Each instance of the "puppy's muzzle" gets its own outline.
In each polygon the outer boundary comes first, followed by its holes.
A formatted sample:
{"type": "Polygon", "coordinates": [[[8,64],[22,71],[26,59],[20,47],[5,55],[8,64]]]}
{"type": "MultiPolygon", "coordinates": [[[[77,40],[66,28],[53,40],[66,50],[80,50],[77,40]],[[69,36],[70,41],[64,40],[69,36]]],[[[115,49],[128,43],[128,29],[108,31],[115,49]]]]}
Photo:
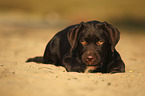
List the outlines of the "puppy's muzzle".
{"type": "Polygon", "coordinates": [[[88,66],[96,66],[100,61],[100,56],[95,52],[87,52],[85,53],[84,53],[82,57],[82,61],[88,66]]]}

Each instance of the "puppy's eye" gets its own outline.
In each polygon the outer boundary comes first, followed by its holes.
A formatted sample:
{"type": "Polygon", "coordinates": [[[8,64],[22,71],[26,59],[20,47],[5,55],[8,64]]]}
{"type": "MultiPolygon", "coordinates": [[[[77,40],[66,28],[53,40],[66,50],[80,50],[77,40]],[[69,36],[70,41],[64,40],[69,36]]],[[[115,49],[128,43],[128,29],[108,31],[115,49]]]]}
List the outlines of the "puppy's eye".
{"type": "Polygon", "coordinates": [[[82,46],[83,45],[87,45],[87,42],[83,40],[84,41],[81,41],[82,46]]]}
{"type": "Polygon", "coordinates": [[[96,42],[97,45],[101,45],[105,42],[101,41],[96,42]]]}

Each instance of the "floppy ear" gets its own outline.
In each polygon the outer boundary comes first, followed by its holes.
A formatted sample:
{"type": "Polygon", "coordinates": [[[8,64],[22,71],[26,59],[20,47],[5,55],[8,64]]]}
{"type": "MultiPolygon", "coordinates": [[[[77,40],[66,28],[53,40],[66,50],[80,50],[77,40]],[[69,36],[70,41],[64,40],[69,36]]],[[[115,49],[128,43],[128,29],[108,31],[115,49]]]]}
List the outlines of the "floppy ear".
{"type": "Polygon", "coordinates": [[[78,41],[78,39],[80,32],[84,29],[85,25],[84,22],[82,22],[77,26],[76,26],[69,31],[67,35],[69,43],[70,43],[71,47],[71,51],[75,49],[77,45],[78,41]]]}
{"type": "Polygon", "coordinates": [[[112,52],[114,52],[116,44],[117,44],[120,38],[120,33],[118,29],[111,25],[106,22],[103,22],[103,29],[106,33],[109,39],[110,39],[111,47],[112,52]]]}

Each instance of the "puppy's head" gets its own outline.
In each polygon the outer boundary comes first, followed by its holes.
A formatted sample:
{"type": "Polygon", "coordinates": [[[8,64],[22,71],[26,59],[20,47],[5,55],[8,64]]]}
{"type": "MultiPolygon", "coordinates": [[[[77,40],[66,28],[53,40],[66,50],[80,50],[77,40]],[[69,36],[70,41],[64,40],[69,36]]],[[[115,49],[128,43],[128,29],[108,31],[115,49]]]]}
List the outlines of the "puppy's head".
{"type": "Polygon", "coordinates": [[[102,66],[105,61],[108,60],[113,53],[115,49],[115,46],[119,40],[119,32],[116,28],[109,24],[105,22],[88,22],[86,23],[81,23],[80,25],[73,29],[69,32],[68,37],[71,47],[72,45],[71,51],[76,52],[75,54],[77,54],[85,65],[88,66],[98,66],[98,67],[102,66]]]}

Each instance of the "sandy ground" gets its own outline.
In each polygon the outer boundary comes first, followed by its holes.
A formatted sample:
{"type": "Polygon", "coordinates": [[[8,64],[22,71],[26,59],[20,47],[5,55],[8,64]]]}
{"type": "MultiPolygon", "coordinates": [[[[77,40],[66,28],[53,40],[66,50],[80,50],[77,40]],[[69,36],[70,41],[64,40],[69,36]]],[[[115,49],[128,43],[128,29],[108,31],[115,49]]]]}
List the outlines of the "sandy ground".
{"type": "Polygon", "coordinates": [[[0,29],[0,96],[145,96],[145,48],[145,34],[121,33],[121,39],[118,45],[117,44],[117,49],[121,55],[123,59],[126,64],[126,72],[124,73],[111,74],[91,73],[86,73],[68,72],[62,67],[57,67],[53,65],[30,62],[31,63],[26,63],[27,59],[37,56],[42,56],[44,50],[47,43],[52,37],[52,36],[61,29],[52,29],[30,28],[3,26],[1,24],[0,29]]]}

